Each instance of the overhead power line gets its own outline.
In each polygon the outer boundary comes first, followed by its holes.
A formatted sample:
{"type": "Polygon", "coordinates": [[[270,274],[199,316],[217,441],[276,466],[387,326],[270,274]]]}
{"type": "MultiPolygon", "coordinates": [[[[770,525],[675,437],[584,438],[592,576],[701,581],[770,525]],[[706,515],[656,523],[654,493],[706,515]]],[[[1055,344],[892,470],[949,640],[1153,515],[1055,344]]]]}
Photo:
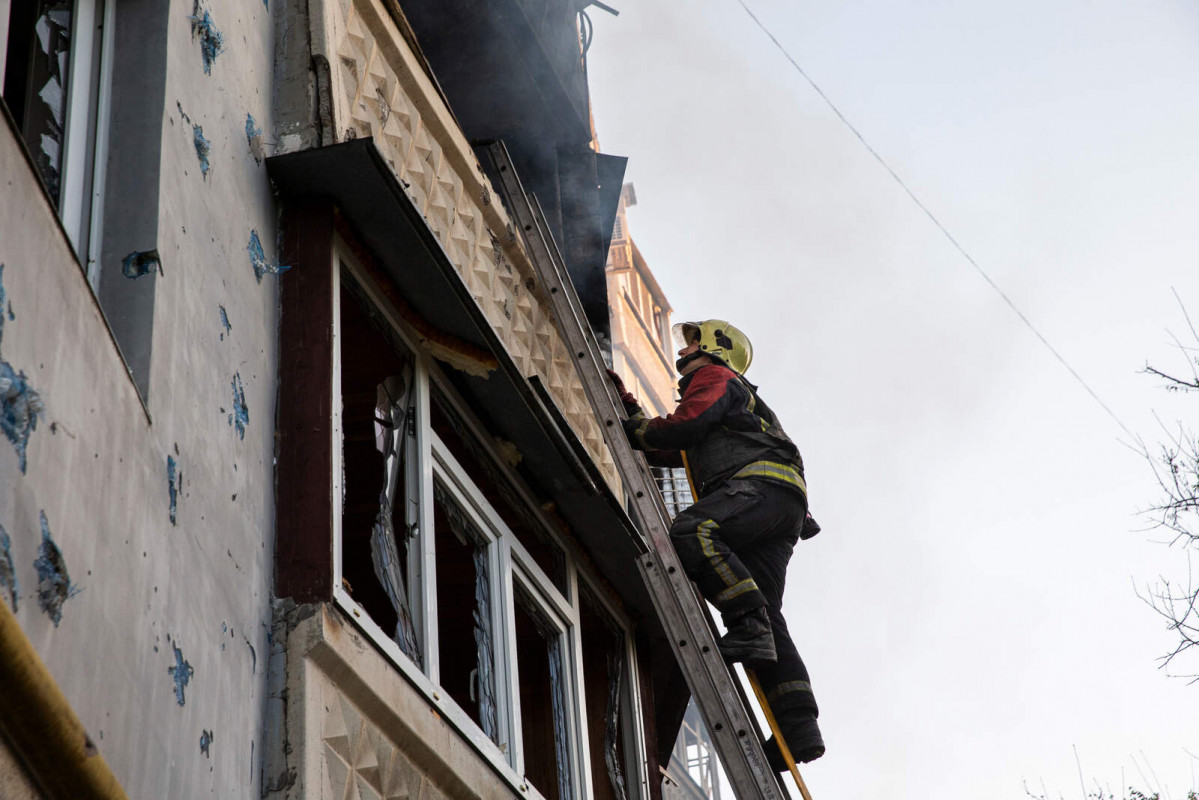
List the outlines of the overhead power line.
{"type": "Polygon", "coordinates": [[[1137,441],[1136,436],[1048,340],[931,211],[853,124],[846,117],[833,101],[793,57],[779,40],[761,20],[757,17],[744,0],[736,1],[757,26],[772,42],[796,71],[812,88],[835,115],[923,213],[1031,332],[1082,387],[1090,396],[1132,440],[1137,441]]]}

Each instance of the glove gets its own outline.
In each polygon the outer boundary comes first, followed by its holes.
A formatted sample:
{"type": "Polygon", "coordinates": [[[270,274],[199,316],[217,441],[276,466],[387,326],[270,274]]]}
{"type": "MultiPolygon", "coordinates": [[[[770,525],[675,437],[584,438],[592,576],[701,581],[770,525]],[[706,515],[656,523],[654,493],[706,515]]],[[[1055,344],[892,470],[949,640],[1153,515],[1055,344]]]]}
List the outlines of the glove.
{"type": "Polygon", "coordinates": [[[622,380],[618,373],[610,369],[606,369],[608,376],[618,393],[627,413],[632,416],[635,410],[640,410],[639,403],[636,397],[629,392],[624,385],[622,380]]]}

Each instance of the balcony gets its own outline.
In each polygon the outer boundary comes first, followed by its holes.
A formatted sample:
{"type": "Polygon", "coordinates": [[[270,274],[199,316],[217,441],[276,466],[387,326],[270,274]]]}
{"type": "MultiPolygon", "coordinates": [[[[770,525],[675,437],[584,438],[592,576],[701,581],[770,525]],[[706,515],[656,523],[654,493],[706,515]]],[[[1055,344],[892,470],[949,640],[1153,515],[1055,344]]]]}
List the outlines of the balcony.
{"type": "Polygon", "coordinates": [[[279,102],[280,154],[369,138],[421,218],[522,375],[539,380],[612,491],[621,497],[620,480],[566,346],[559,333],[528,256],[509,217],[415,45],[415,38],[393,0],[316,0],[281,23],[280,61],[286,73],[279,102]],[[307,37],[297,33],[297,24],[307,28],[307,37]]]}

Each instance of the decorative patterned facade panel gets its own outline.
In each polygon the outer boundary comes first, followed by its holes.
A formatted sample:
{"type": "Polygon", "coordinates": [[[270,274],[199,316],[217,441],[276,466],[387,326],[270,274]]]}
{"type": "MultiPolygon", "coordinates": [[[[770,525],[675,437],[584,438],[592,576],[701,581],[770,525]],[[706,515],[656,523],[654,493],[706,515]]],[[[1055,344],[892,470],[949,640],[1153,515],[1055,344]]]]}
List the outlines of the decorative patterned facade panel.
{"type": "Polygon", "coordinates": [[[511,773],[507,779],[433,708],[428,700],[352,627],[346,618],[332,606],[324,604],[286,633],[287,737],[276,782],[287,788],[287,797],[311,800],[440,800],[451,797],[475,800],[516,800],[520,780],[511,773]]]}
{"type": "Polygon", "coordinates": [[[544,300],[536,295],[533,269],[504,208],[492,199],[492,190],[466,139],[379,0],[329,0],[314,20],[313,51],[326,54],[332,67],[333,127],[339,140],[370,136],[424,218],[465,284],[523,374],[540,378],[618,497],[622,491],[618,474],[603,438],[603,430],[591,410],[571,358],[544,300]]]}

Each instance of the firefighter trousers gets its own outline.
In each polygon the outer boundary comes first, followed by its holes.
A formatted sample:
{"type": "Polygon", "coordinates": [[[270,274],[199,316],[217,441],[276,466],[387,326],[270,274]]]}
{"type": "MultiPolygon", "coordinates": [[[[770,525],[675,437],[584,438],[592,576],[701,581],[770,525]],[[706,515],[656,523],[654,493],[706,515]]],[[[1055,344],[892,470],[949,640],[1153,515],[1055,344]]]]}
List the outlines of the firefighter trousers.
{"type": "Polygon", "coordinates": [[[805,495],[781,484],[759,479],[731,479],[676,516],[669,533],[684,570],[698,586],[702,595],[727,618],[764,606],[771,622],[778,658],[776,663],[754,665],[763,689],[780,724],[818,716],[818,710],[807,670],[791,638],[781,608],[788,562],[799,537],[807,507],[805,495]]]}

